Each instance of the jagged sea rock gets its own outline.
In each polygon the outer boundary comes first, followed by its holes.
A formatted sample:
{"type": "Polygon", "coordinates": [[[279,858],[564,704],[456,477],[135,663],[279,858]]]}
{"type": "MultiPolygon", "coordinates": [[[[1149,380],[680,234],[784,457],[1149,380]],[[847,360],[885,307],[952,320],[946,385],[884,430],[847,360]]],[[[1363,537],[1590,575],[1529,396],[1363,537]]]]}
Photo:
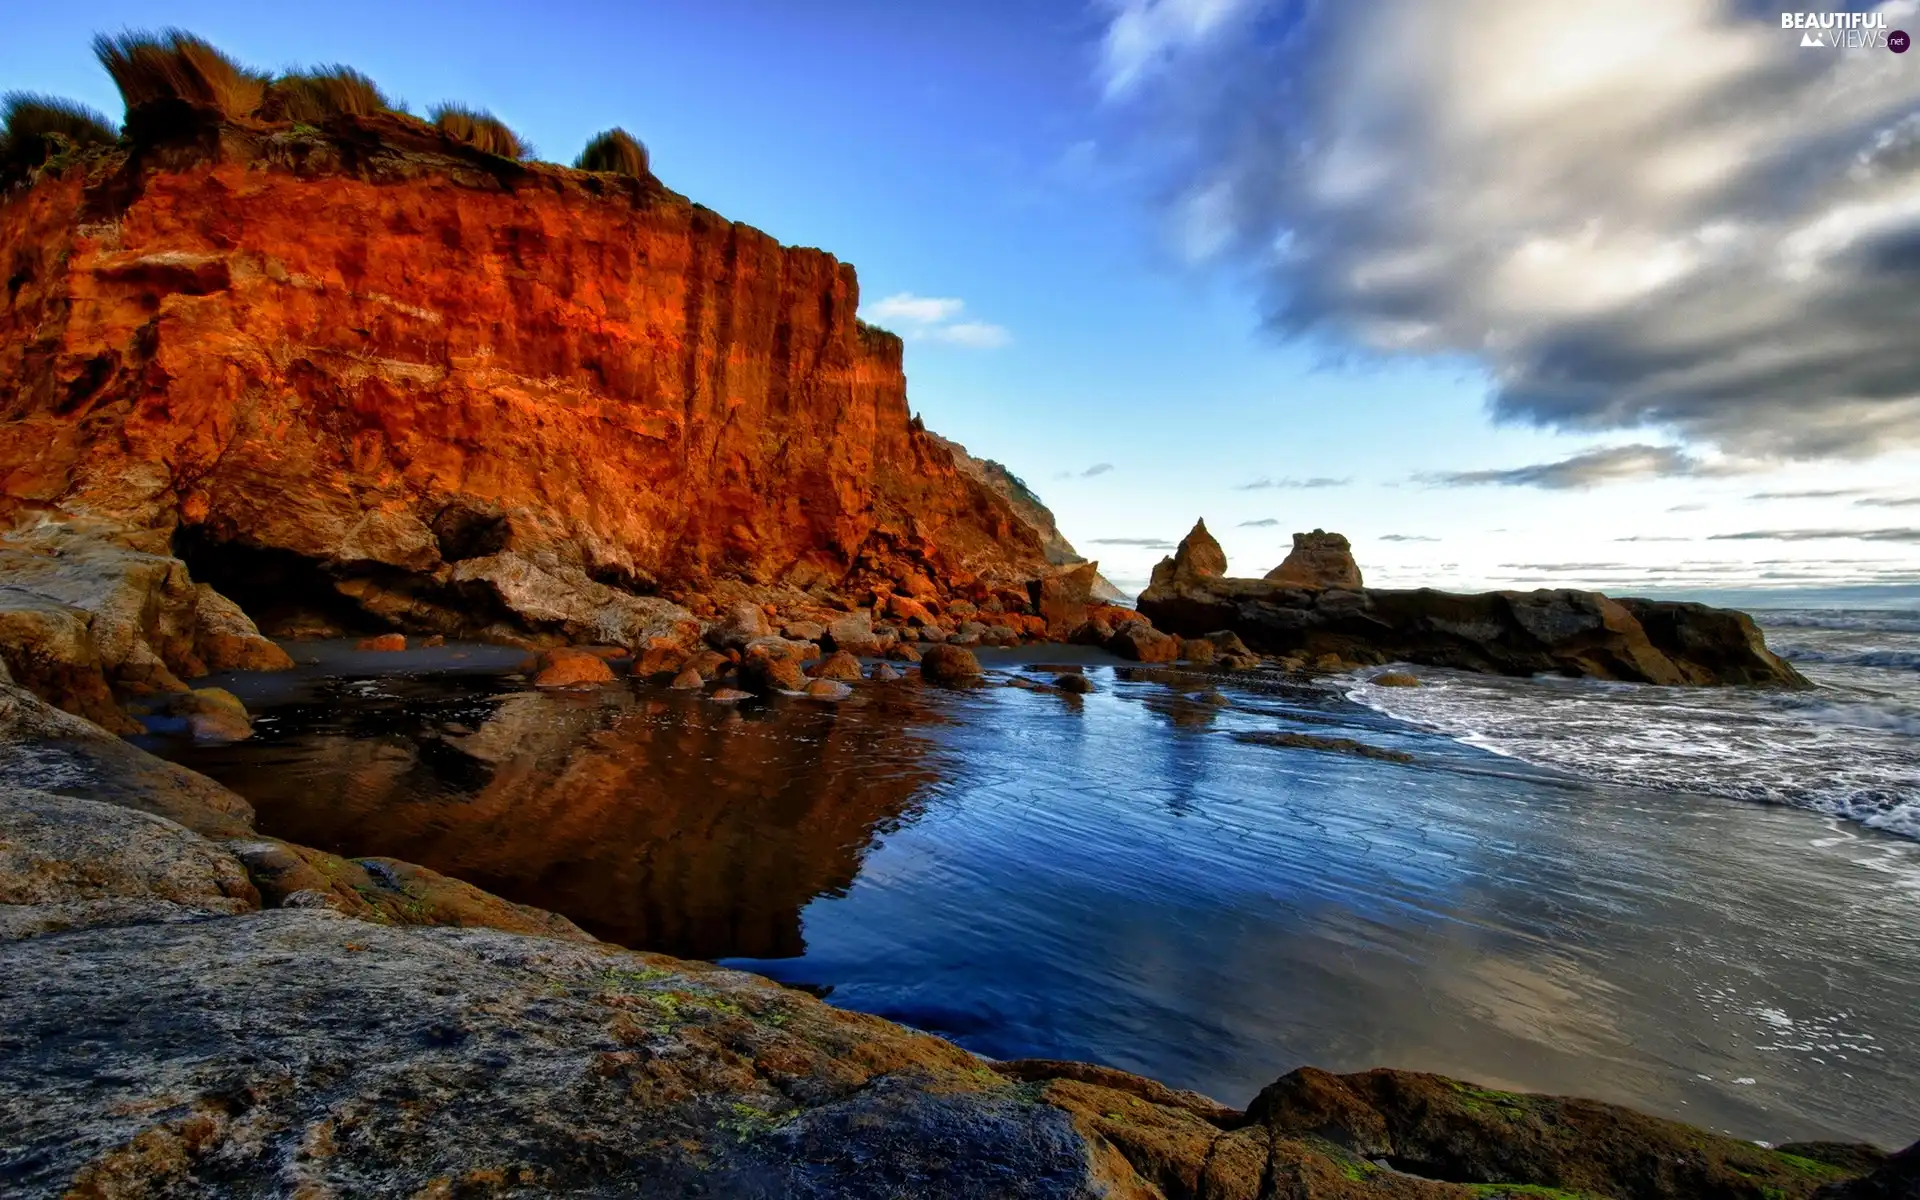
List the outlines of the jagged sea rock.
{"type": "Polygon", "coordinates": [[[1426,589],[1308,588],[1208,573],[1215,547],[1198,526],[1178,554],[1159,563],[1138,607],[1159,628],[1188,637],[1229,629],[1254,651],[1339,671],[1359,665],[1405,662],[1513,675],[1549,673],[1666,685],[1750,684],[1807,686],[1797,671],[1769,651],[1753,620],[1742,613],[1692,604],[1644,600],[1617,601],[1598,593],[1567,589],[1461,595],[1426,589]]]}
{"type": "Polygon", "coordinates": [[[1339,588],[1356,591],[1364,586],[1361,572],[1352,554],[1350,544],[1344,536],[1316,529],[1308,533],[1294,533],[1292,550],[1284,561],[1264,577],[1267,581],[1289,587],[1309,589],[1339,588]]]}

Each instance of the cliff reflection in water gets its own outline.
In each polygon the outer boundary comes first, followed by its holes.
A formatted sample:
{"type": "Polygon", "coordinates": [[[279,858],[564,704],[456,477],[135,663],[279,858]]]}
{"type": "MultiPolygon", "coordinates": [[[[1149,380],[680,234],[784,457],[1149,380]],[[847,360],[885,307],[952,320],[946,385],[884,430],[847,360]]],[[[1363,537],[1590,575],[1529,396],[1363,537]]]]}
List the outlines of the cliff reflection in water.
{"type": "Polygon", "coordinates": [[[743,713],[696,697],[612,690],[587,696],[512,692],[489,694],[493,681],[420,680],[327,681],[310,702],[275,708],[259,734],[271,745],[200,749],[175,755],[246,795],[256,806],[262,831],[349,855],[384,855],[421,863],[523,903],[563,912],[602,939],[689,957],[787,957],[804,953],[799,910],[812,898],[846,890],[875,840],[913,819],[933,775],[929,742],[914,727],[935,718],[910,688],[873,688],[843,707],[790,702],[743,713]]]}

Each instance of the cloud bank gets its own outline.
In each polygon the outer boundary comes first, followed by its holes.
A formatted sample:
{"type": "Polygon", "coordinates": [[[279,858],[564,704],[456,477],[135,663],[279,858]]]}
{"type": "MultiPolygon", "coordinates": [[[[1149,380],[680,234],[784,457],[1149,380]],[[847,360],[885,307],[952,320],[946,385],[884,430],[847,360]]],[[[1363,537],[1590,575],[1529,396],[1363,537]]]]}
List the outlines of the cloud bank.
{"type": "Polygon", "coordinates": [[[1442,487],[1485,486],[1529,486],[1559,490],[1586,488],[1603,484],[1643,479],[1681,477],[1721,472],[1725,469],[1708,465],[1674,447],[1638,444],[1590,450],[1563,460],[1506,469],[1424,473],[1415,476],[1416,481],[1442,487]]]}
{"type": "MultiPolygon", "coordinates": [[[[1911,56],[1879,50],[1806,50],[1773,10],[1727,0],[1494,0],[1331,2],[1308,0],[1126,0],[1112,4],[1097,76],[1112,102],[1169,153],[1180,245],[1194,258],[1232,261],[1255,272],[1270,290],[1274,328],[1377,351],[1473,356],[1491,372],[1496,417],[1574,432],[1658,428],[1744,456],[1859,456],[1920,442],[1920,70],[1911,56]]],[[[1915,25],[1916,0],[1883,3],[1893,28],[1915,25]]]]}

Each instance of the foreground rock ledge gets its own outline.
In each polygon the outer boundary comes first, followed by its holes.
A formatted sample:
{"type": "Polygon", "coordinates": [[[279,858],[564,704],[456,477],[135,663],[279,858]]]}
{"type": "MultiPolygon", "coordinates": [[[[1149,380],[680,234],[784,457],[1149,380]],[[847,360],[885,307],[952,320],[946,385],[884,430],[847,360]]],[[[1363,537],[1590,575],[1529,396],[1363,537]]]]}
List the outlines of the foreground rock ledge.
{"type": "Polygon", "coordinates": [[[1803,1197],[1854,1172],[1595,1103],[1490,1092],[1440,1077],[1383,1071],[1343,1078],[1305,1069],[1278,1081],[1243,1114],[1120,1072],[1071,1063],[988,1063],[939,1039],[824,1004],[755,976],[606,947],[481,929],[391,929],[325,911],[278,911],[179,923],[98,928],[0,945],[0,1179],[9,1195],[522,1195],[554,1192],[610,1195],[1083,1197],[1478,1196],[1533,1193],[1439,1182],[1424,1175],[1624,1197],[1803,1197]]]}

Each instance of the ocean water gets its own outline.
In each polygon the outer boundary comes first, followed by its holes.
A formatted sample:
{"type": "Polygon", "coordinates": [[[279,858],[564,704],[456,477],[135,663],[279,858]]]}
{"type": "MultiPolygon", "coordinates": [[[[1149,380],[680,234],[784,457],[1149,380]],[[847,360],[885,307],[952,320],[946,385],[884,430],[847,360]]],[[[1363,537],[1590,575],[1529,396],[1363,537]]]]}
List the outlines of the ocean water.
{"type": "Polygon", "coordinates": [[[904,683],[864,685],[841,706],[787,697],[735,707],[633,681],[584,695],[539,695],[513,674],[513,655],[474,646],[387,656],[295,644],[298,672],[225,679],[258,715],[253,741],[200,747],[160,732],[149,743],[249,796],[266,831],[347,854],[387,854],[433,866],[515,899],[559,910],[608,940],[741,966],[1002,1057],[1037,1055],[1098,1060],[1238,1103],[1293,1066],[1428,1068],[1498,1087],[1593,1095],[1758,1139],[1862,1138],[1899,1146],[1920,1137],[1920,845],[1914,837],[1913,650],[1920,614],[1767,613],[1769,633],[1822,686],[1806,693],[1694,692],[1430,673],[1418,690],[1130,666],[1089,650],[985,653],[993,685],[956,693],[904,683]],[[1259,740],[1276,732],[1344,740],[1412,757],[1405,762],[1259,740]],[[1098,689],[1084,699],[1036,689],[1064,669],[1083,671],[1098,689]]]}
{"type": "Polygon", "coordinates": [[[1816,687],[1808,692],[1737,689],[1664,689],[1560,679],[1513,680],[1455,672],[1422,672],[1431,686],[1419,689],[1378,688],[1358,678],[1347,695],[1369,708],[1504,756],[1604,782],[1806,808],[1909,838],[1920,838],[1920,611],[1905,609],[1757,609],[1752,612],[1775,652],[1790,660],[1816,687]]]}

